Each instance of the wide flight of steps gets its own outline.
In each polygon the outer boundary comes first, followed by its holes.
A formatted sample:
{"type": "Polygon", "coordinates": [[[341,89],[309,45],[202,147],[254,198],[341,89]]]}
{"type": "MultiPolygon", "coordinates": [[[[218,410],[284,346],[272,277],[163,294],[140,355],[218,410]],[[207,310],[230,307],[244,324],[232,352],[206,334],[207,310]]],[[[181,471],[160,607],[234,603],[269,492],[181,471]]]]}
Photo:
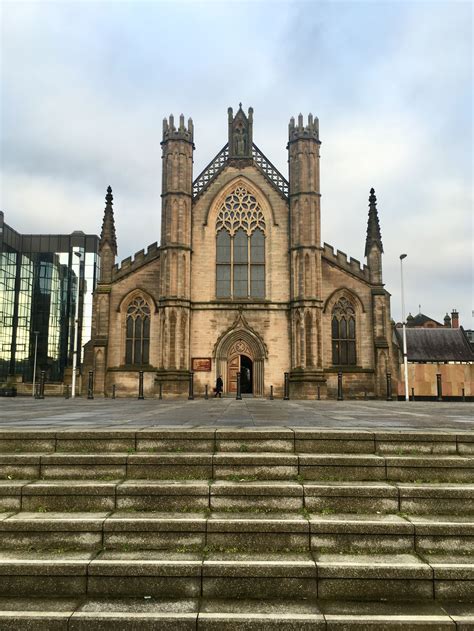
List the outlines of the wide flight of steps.
{"type": "Polygon", "coordinates": [[[0,431],[0,631],[197,630],[338,630],[365,629],[474,630],[474,433],[316,430],[298,429],[158,429],[134,431],[0,431]]]}

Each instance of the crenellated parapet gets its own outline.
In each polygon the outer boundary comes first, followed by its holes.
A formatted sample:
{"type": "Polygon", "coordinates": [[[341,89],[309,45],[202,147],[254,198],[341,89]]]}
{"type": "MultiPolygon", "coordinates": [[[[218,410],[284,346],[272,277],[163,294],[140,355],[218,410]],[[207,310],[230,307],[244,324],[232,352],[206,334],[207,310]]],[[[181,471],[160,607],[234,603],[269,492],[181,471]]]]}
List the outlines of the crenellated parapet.
{"type": "Polygon", "coordinates": [[[130,256],[122,260],[119,265],[117,263],[113,269],[113,281],[119,280],[125,276],[156,259],[160,257],[160,249],[156,241],[147,247],[147,252],[143,249],[135,253],[134,257],[130,256]]]}
{"type": "Polygon", "coordinates": [[[360,261],[352,257],[348,259],[347,254],[339,250],[334,251],[334,247],[324,242],[322,253],[323,258],[336,265],[342,269],[367,282],[370,282],[370,271],[367,265],[361,265],[360,261]]]}
{"type": "Polygon", "coordinates": [[[183,114],[180,115],[179,120],[179,126],[175,127],[174,116],[170,113],[169,119],[165,118],[163,120],[163,143],[164,143],[170,140],[183,140],[192,144],[193,140],[194,130],[192,118],[188,118],[187,127],[185,124],[185,118],[183,114]]]}
{"type": "Polygon", "coordinates": [[[307,124],[305,126],[303,116],[300,112],[296,123],[294,116],[290,119],[289,128],[289,143],[303,139],[311,139],[319,142],[319,120],[310,113],[308,116],[307,124]]]}

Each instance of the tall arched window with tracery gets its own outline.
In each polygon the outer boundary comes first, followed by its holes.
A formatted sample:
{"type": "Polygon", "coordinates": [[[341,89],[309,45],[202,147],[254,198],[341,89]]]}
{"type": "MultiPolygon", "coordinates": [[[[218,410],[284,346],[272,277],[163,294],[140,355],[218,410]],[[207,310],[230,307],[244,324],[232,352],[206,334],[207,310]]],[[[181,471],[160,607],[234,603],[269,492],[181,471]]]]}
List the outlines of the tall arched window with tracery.
{"type": "Polygon", "coordinates": [[[149,363],[150,325],[150,308],[147,302],[140,296],[133,299],[128,306],[126,318],[126,339],[125,362],[128,365],[141,365],[149,363]]]}
{"type": "Polygon", "coordinates": [[[334,306],[332,312],[332,353],[334,365],[356,365],[356,321],[354,305],[345,297],[341,297],[334,306]]]}
{"type": "Polygon", "coordinates": [[[265,292],[265,219],[257,199],[244,186],[239,186],[230,194],[226,197],[219,210],[216,222],[216,294],[217,298],[253,298],[264,299],[265,292]]]}

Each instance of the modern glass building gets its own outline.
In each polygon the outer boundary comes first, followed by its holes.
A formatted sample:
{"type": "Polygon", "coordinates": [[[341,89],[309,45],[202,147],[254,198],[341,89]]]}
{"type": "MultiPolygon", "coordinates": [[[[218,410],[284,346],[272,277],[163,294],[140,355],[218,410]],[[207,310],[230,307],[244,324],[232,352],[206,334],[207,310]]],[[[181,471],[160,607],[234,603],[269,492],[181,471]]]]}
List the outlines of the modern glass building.
{"type": "Polygon", "coordinates": [[[37,370],[45,370],[49,382],[63,381],[65,367],[71,365],[74,346],[74,323],[77,295],[79,289],[79,349],[91,338],[92,296],[99,273],[99,237],[77,231],[67,235],[42,235],[20,234],[4,223],[4,214],[0,210],[0,383],[5,382],[10,375],[21,376],[23,381],[31,382],[33,377],[35,346],[37,350],[37,370]]]}

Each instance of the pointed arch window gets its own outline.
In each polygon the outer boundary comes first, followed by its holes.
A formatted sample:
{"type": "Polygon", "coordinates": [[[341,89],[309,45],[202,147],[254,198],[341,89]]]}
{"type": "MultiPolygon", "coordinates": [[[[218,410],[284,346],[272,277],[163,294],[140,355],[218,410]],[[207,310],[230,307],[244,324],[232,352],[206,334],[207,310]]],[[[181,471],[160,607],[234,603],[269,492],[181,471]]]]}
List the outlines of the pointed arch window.
{"type": "Polygon", "coordinates": [[[258,298],[263,299],[265,295],[265,221],[263,213],[256,198],[241,186],[235,189],[224,201],[219,211],[216,223],[216,298],[258,298]]]}
{"type": "Polygon", "coordinates": [[[141,365],[149,363],[150,327],[150,308],[147,302],[141,297],[136,297],[131,302],[127,310],[126,323],[126,342],[125,363],[128,365],[141,365]]]}
{"type": "Polygon", "coordinates": [[[332,356],[334,365],[356,365],[356,324],[355,311],[353,305],[348,299],[343,297],[338,300],[334,306],[332,313],[332,324],[331,328],[332,334],[332,356]]]}

